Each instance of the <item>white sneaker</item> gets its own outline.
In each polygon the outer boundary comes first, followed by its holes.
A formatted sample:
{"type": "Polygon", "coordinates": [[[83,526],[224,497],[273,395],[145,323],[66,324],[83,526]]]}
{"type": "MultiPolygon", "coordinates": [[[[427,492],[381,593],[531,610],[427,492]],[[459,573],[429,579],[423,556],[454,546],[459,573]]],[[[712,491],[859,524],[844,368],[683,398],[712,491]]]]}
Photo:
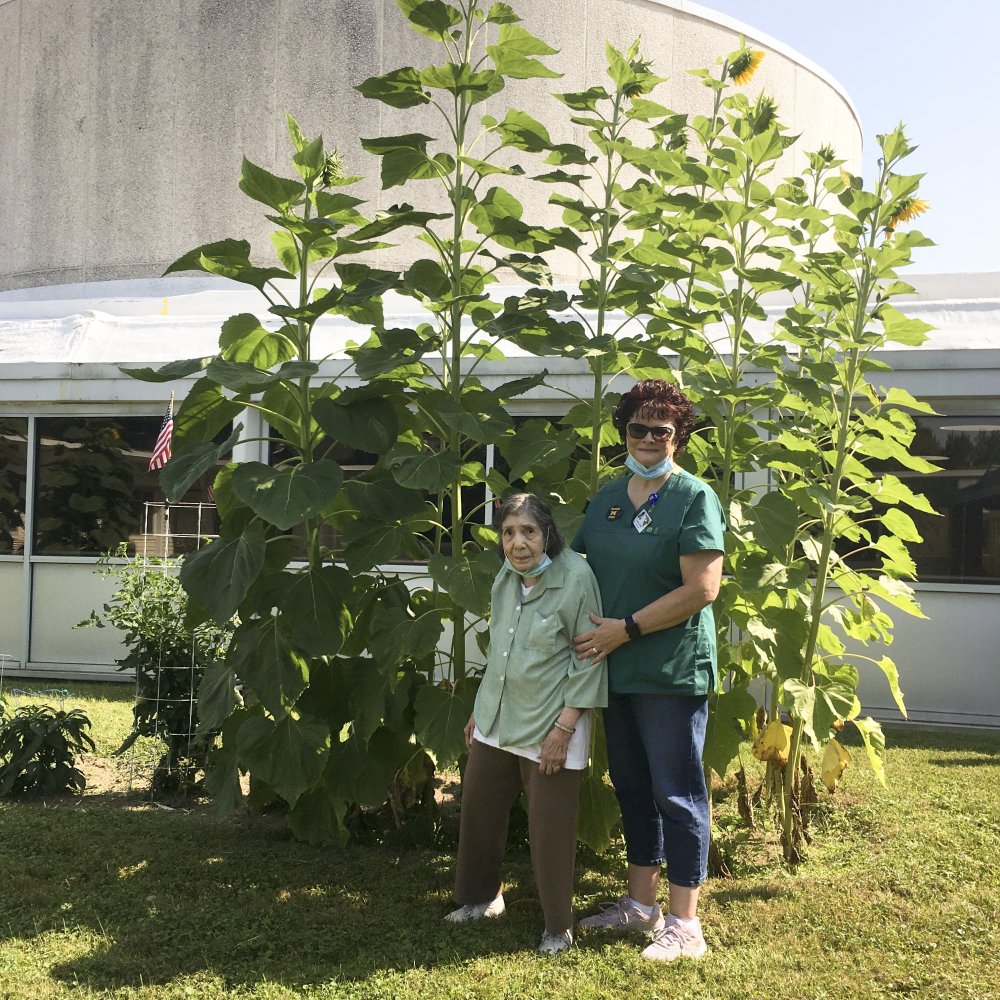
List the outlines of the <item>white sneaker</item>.
{"type": "Polygon", "coordinates": [[[505,904],[501,893],[490,902],[478,904],[466,904],[449,913],[444,917],[445,921],[459,923],[488,918],[495,918],[501,916],[505,911],[505,904]]]}
{"type": "Polygon", "coordinates": [[[573,937],[572,930],[568,929],[558,934],[552,934],[545,930],[542,935],[538,950],[539,954],[553,956],[558,954],[568,949],[573,944],[573,937]]]}
{"type": "Polygon", "coordinates": [[[623,896],[598,914],[584,918],[578,922],[578,927],[606,930],[616,933],[646,933],[659,931],[665,923],[659,903],[655,904],[653,914],[647,917],[636,908],[628,896],[623,896]]]}
{"type": "Polygon", "coordinates": [[[699,921],[695,918],[691,926],[687,926],[677,921],[676,917],[668,914],[666,925],[654,934],[652,941],[642,953],[643,958],[662,961],[672,961],[682,958],[700,959],[708,950],[699,921]]]}

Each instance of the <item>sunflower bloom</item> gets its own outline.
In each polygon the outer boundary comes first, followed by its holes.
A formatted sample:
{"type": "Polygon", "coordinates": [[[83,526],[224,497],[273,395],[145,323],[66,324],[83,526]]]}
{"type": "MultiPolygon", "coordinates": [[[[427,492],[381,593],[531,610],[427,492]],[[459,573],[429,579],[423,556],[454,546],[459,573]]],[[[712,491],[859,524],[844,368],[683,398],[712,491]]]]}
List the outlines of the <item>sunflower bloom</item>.
{"type": "Polygon", "coordinates": [[[750,82],[766,54],[761,50],[744,49],[734,57],[728,68],[728,74],[730,78],[738,87],[750,82]]]}
{"type": "Polygon", "coordinates": [[[853,179],[851,174],[843,168],[841,166],[840,170],[840,174],[841,178],[847,186],[851,185],[853,179]]]}
{"type": "Polygon", "coordinates": [[[891,235],[900,223],[909,222],[926,212],[930,208],[930,204],[925,199],[909,197],[903,200],[899,205],[886,226],[886,234],[891,235]]]}

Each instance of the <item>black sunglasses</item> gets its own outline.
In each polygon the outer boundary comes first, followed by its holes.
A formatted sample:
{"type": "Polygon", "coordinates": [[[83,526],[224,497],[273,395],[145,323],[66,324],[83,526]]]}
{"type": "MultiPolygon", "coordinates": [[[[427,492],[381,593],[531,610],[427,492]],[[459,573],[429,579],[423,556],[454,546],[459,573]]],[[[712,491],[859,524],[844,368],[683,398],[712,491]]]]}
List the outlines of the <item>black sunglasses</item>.
{"type": "Polygon", "coordinates": [[[672,425],[655,426],[651,426],[638,422],[628,422],[626,426],[627,433],[630,438],[637,440],[645,438],[647,434],[651,434],[654,441],[660,442],[669,440],[675,435],[675,429],[672,425]]]}

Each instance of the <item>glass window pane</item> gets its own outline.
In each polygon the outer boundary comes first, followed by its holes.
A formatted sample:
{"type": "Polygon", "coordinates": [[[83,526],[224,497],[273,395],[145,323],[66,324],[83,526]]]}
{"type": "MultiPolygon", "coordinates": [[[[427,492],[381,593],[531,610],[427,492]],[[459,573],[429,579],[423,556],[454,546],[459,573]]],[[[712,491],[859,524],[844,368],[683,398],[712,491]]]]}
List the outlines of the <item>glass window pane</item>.
{"type": "Polygon", "coordinates": [[[1000,418],[934,416],[917,418],[918,433],[912,450],[938,464],[942,471],[926,474],[903,470],[896,473],[915,491],[923,493],[941,516],[936,517],[918,512],[913,515],[924,542],[912,547],[921,581],[1000,583],[1000,418]]]}
{"type": "Polygon", "coordinates": [[[27,418],[0,418],[0,554],[22,554],[24,546],[24,519],[27,472],[27,418]]]}
{"type": "MultiPolygon", "coordinates": [[[[106,417],[46,417],[37,420],[37,456],[34,553],[40,555],[96,556],[126,542],[130,553],[151,554],[178,554],[185,549],[162,537],[149,548],[150,538],[180,530],[187,522],[179,504],[169,523],[150,514],[146,504],[161,505],[165,499],[159,485],[159,473],[148,470],[152,449],[162,425],[162,417],[106,417]]],[[[184,499],[186,503],[212,502],[210,486],[215,472],[204,475],[184,499]]],[[[217,533],[213,510],[203,526],[205,534],[217,533]]]]}

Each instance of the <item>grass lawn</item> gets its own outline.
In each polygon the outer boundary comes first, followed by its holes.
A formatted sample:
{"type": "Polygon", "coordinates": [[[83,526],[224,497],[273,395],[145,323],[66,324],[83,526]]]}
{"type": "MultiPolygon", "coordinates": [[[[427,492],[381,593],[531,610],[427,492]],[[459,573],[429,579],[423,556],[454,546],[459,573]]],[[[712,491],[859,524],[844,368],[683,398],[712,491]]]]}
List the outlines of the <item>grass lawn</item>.
{"type": "MultiPolygon", "coordinates": [[[[525,850],[514,846],[509,856],[508,914],[500,920],[458,927],[440,922],[449,902],[455,822],[449,820],[437,849],[403,849],[391,846],[320,850],[294,842],[275,816],[238,816],[218,824],[194,801],[164,811],[138,789],[97,791],[57,802],[0,803],[0,997],[217,998],[476,998],[481,1000],[700,998],[978,998],[1000,998],[1000,734],[890,730],[885,791],[867,770],[859,747],[837,795],[820,807],[809,861],[792,873],[777,863],[773,841],[760,832],[731,845],[735,879],[710,881],[703,893],[702,917],[711,950],[702,961],[663,967],[640,959],[641,942],[580,934],[577,947],[553,960],[534,954],[542,923],[525,850]]],[[[93,717],[100,753],[108,753],[129,729],[131,687],[70,684],[69,707],[82,706],[93,717]]],[[[619,893],[624,864],[620,844],[602,858],[580,851],[576,904],[580,916],[619,893]]],[[[723,793],[717,815],[726,824],[734,803],[723,793]]]]}

